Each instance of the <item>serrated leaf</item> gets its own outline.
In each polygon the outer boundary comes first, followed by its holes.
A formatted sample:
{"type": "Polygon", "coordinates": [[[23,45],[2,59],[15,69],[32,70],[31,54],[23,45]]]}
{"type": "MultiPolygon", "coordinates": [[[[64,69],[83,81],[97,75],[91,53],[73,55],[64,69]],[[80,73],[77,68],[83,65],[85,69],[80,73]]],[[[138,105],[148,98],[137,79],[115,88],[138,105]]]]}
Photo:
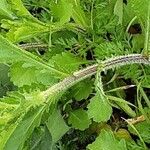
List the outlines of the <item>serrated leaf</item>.
{"type": "Polygon", "coordinates": [[[120,140],[120,141],[116,139],[115,138],[112,131],[108,131],[102,130],[98,137],[96,139],[93,143],[88,145],[87,148],[90,150],[127,150],[127,148],[124,140],[120,140]]]}
{"type": "Polygon", "coordinates": [[[97,93],[90,101],[90,102],[87,107],[88,109],[88,114],[89,118],[94,118],[92,119],[96,122],[104,122],[109,120],[112,113],[112,108],[108,102],[108,99],[100,95],[102,93],[97,93]]]}
{"type": "Polygon", "coordinates": [[[64,72],[68,74],[70,74],[77,70],[78,70],[80,64],[82,64],[82,60],[81,59],[77,57],[73,54],[69,52],[64,52],[60,54],[57,54],[51,58],[49,62],[51,65],[53,67],[60,71],[64,72]]]}
{"type": "Polygon", "coordinates": [[[128,78],[136,79],[140,77],[142,73],[142,70],[138,68],[140,67],[136,64],[130,64],[132,65],[123,66],[122,68],[118,68],[117,71],[118,73],[119,71],[119,74],[123,75],[125,79],[130,79],[128,78]]]}
{"type": "Polygon", "coordinates": [[[71,96],[72,94],[74,98],[78,101],[82,100],[83,99],[87,99],[88,97],[91,93],[93,89],[92,90],[93,82],[90,80],[86,80],[82,81],[74,86],[72,87],[71,92],[71,96]]]}
{"type": "Polygon", "coordinates": [[[116,56],[119,55],[123,55],[123,48],[124,50],[122,43],[118,42],[117,43],[113,42],[103,42],[97,46],[94,50],[96,56],[99,60],[103,60],[105,58],[111,57],[112,55],[116,56]]]}
{"type": "Polygon", "coordinates": [[[59,140],[60,140],[63,135],[70,129],[66,124],[64,120],[61,115],[59,110],[54,110],[54,112],[50,115],[46,124],[50,133],[51,133],[52,139],[53,144],[57,142],[59,140]]]}
{"type": "Polygon", "coordinates": [[[70,112],[69,118],[68,119],[68,123],[72,125],[73,128],[78,129],[83,131],[84,130],[89,127],[89,126],[91,123],[91,121],[88,117],[88,115],[86,111],[82,109],[77,109],[77,110],[70,112]]]}
{"type": "Polygon", "coordinates": [[[11,78],[11,80],[14,84],[15,85],[19,87],[21,87],[25,85],[31,85],[31,83],[36,83],[37,81],[35,74],[36,74],[36,69],[34,67],[24,68],[21,66],[24,64],[20,63],[17,63],[12,65],[10,70],[10,74],[9,74],[11,78]]]}
{"type": "Polygon", "coordinates": [[[48,32],[49,31],[49,27],[45,25],[42,25],[36,22],[30,21],[29,21],[26,19],[14,21],[3,19],[2,22],[1,28],[2,27],[5,29],[9,30],[6,34],[8,39],[15,43],[18,42],[26,40],[34,37],[41,34],[42,33],[48,32]]]}
{"type": "Polygon", "coordinates": [[[36,77],[37,82],[47,86],[51,86],[55,83],[58,82],[58,78],[57,80],[54,76],[53,77],[51,73],[45,70],[40,70],[42,71],[38,70],[37,70],[35,75],[36,77]]]}

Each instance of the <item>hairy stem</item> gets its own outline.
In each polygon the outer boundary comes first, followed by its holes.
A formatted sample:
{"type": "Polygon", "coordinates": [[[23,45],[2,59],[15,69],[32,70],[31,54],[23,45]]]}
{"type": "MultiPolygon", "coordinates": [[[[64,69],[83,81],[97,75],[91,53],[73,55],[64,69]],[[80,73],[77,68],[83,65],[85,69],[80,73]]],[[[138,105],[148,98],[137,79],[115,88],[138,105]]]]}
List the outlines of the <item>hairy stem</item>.
{"type": "Polygon", "coordinates": [[[70,76],[61,81],[53,86],[49,88],[45,91],[43,91],[43,93],[45,97],[49,97],[51,94],[64,91],[71,87],[75,84],[95,74],[99,66],[100,68],[101,66],[101,70],[104,71],[110,69],[111,69],[122,66],[129,64],[145,64],[150,65],[150,61],[149,61],[148,57],[144,56],[141,54],[129,54],[131,55],[120,56],[112,58],[110,58],[106,60],[101,62],[102,63],[92,65],[88,67],[78,71],[74,72],[73,75],[70,76]]]}
{"type": "Polygon", "coordinates": [[[48,45],[47,44],[35,43],[28,43],[24,44],[21,44],[18,46],[26,50],[33,48],[48,48],[48,45]]]}

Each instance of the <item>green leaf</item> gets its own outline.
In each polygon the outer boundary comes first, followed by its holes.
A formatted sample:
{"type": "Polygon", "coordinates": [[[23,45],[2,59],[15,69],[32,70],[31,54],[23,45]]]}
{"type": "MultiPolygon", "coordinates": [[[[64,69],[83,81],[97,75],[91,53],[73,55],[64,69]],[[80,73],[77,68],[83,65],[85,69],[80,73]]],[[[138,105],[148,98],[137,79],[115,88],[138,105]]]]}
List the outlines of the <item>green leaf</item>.
{"type": "Polygon", "coordinates": [[[61,115],[59,110],[54,110],[54,112],[50,115],[46,124],[50,133],[51,133],[52,139],[53,144],[57,142],[57,141],[61,139],[61,138],[69,129],[69,128],[66,124],[62,116],[61,115]]]}
{"type": "Polygon", "coordinates": [[[42,127],[44,126],[41,126],[37,128],[36,127],[32,134],[30,139],[26,142],[25,147],[25,148],[34,150],[42,150],[40,149],[45,148],[45,150],[51,150],[52,144],[52,139],[49,131],[46,126],[42,127]]]}
{"type": "Polygon", "coordinates": [[[54,17],[59,18],[59,22],[57,22],[61,25],[62,25],[67,22],[69,22],[70,18],[72,14],[72,6],[73,8],[72,4],[67,2],[67,0],[61,0],[59,1],[57,2],[59,3],[52,3],[51,9],[54,16],[54,17]]]}
{"type": "Polygon", "coordinates": [[[28,112],[22,120],[11,125],[7,130],[3,130],[0,134],[1,135],[0,138],[1,138],[0,143],[0,148],[5,150],[9,150],[11,149],[15,150],[22,149],[25,141],[30,135],[33,131],[35,127],[39,125],[41,118],[42,112],[43,114],[44,107],[40,107],[32,111],[32,113],[30,112],[28,112]]]}
{"type": "Polygon", "coordinates": [[[15,17],[11,11],[10,7],[7,2],[6,0],[1,0],[0,3],[0,19],[4,19],[5,18],[10,19],[14,19],[15,17]]]}
{"type": "MultiPolygon", "coordinates": [[[[150,123],[146,121],[142,122],[141,122],[134,125],[135,129],[136,128],[140,135],[146,143],[150,143],[150,135],[149,137],[150,133],[150,123]]],[[[138,134],[133,130],[134,129],[129,126],[128,127],[129,131],[133,134],[136,135],[138,134]]]]}
{"type": "Polygon", "coordinates": [[[130,6],[135,13],[135,14],[138,18],[139,19],[143,29],[145,36],[145,43],[144,50],[145,54],[149,54],[150,48],[150,35],[149,37],[150,33],[150,1],[148,0],[143,1],[139,0],[131,0],[133,1],[129,1],[128,5],[130,6]]]}
{"type": "Polygon", "coordinates": [[[76,23],[80,26],[84,28],[87,28],[88,26],[87,16],[85,15],[85,11],[84,13],[82,6],[81,8],[80,0],[68,0],[73,6],[73,10],[72,17],[76,23]]]}
{"type": "Polygon", "coordinates": [[[94,50],[95,54],[97,58],[97,59],[102,60],[106,58],[113,56],[111,55],[116,56],[125,54],[123,52],[123,50],[124,48],[121,42],[116,42],[118,43],[112,42],[100,42],[102,43],[98,45],[94,50]]]}
{"type": "Polygon", "coordinates": [[[15,12],[17,16],[23,18],[21,17],[25,17],[34,21],[41,23],[38,19],[34,18],[26,8],[21,0],[7,0],[8,4],[11,6],[12,10],[13,12],[14,10],[14,14],[15,12]]]}
{"type": "Polygon", "coordinates": [[[14,21],[4,19],[3,21],[2,19],[2,25],[0,26],[8,30],[9,30],[6,35],[8,39],[15,43],[16,42],[18,42],[26,40],[34,37],[41,34],[42,33],[49,32],[49,26],[39,24],[39,23],[31,21],[26,20],[26,19],[14,21]]]}
{"type": "Polygon", "coordinates": [[[116,139],[115,139],[114,135],[112,131],[108,131],[102,130],[98,137],[96,139],[93,143],[88,145],[87,148],[90,150],[127,150],[127,148],[124,140],[120,140],[120,141],[116,139]]]}
{"type": "Polygon", "coordinates": [[[19,87],[21,87],[25,85],[31,85],[31,83],[35,83],[37,82],[35,74],[36,73],[36,69],[32,67],[24,68],[21,66],[24,64],[20,63],[17,63],[12,65],[10,70],[10,74],[9,74],[11,78],[11,80],[14,84],[15,85],[19,87]]]}
{"type": "Polygon", "coordinates": [[[131,0],[128,2],[128,6],[131,7],[133,12],[135,12],[135,15],[139,17],[138,18],[142,24],[143,28],[145,23],[146,24],[147,13],[149,10],[148,11],[149,7],[149,0],[142,1],[140,0],[131,0]]]}
{"type": "Polygon", "coordinates": [[[9,67],[3,64],[0,64],[0,96],[1,98],[4,94],[5,96],[5,93],[9,90],[13,90],[14,86],[13,85],[10,81],[9,76],[8,78],[8,73],[9,67]]]}
{"type": "Polygon", "coordinates": [[[38,57],[14,45],[4,38],[5,37],[0,36],[0,62],[5,63],[9,63],[22,62],[24,63],[24,67],[34,67],[42,70],[46,70],[51,73],[57,73],[54,75],[57,75],[60,79],[60,77],[65,76],[66,78],[67,74],[65,73],[63,73],[56,69],[55,69],[49,65],[41,59],[38,57]]]}
{"type": "Polygon", "coordinates": [[[122,24],[123,16],[123,0],[117,0],[114,8],[114,14],[118,16],[119,18],[119,22],[117,23],[122,24]]]}
{"type": "Polygon", "coordinates": [[[82,60],[81,59],[77,57],[73,54],[69,52],[64,52],[60,54],[57,54],[51,58],[49,62],[51,66],[55,68],[61,72],[63,72],[67,74],[70,74],[78,70],[80,64],[82,64],[82,60]]]}
{"type": "Polygon", "coordinates": [[[91,93],[93,89],[92,90],[93,82],[90,80],[85,80],[83,81],[82,81],[74,86],[72,87],[71,92],[71,96],[72,94],[74,98],[78,101],[82,100],[83,99],[87,99],[91,93]]]}
{"type": "Polygon", "coordinates": [[[82,109],[77,109],[77,110],[70,112],[69,118],[68,119],[68,123],[72,125],[73,128],[78,129],[83,131],[84,130],[89,127],[89,126],[91,123],[91,121],[88,117],[88,115],[86,111],[82,109]]]}
{"type": "Polygon", "coordinates": [[[108,99],[101,95],[101,93],[97,93],[90,101],[90,102],[87,107],[88,109],[88,114],[89,118],[94,118],[92,119],[96,122],[104,122],[109,120],[112,113],[112,108],[110,104],[108,103],[108,99]]]}

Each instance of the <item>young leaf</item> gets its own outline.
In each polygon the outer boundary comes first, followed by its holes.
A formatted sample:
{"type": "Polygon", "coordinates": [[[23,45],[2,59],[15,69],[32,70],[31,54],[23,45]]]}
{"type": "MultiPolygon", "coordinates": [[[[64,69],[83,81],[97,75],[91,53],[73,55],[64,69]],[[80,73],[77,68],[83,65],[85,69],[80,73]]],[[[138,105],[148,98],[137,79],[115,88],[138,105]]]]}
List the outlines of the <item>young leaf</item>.
{"type": "Polygon", "coordinates": [[[68,119],[68,123],[72,125],[73,128],[78,129],[83,131],[84,130],[89,127],[89,126],[91,123],[91,121],[88,117],[88,115],[86,111],[82,109],[77,109],[77,110],[70,112],[69,118],[68,119]]]}
{"type": "Polygon", "coordinates": [[[64,120],[61,115],[59,110],[54,110],[54,112],[50,115],[46,124],[50,133],[51,133],[52,139],[53,144],[57,142],[57,141],[61,139],[61,138],[69,129],[69,128],[66,124],[64,120]]]}
{"type": "Polygon", "coordinates": [[[49,62],[52,67],[55,68],[61,72],[63,72],[67,74],[70,74],[77,70],[78,70],[80,64],[82,64],[82,60],[81,59],[77,57],[73,54],[69,52],[64,52],[60,54],[57,54],[50,59],[49,62]]]}
{"type": "Polygon", "coordinates": [[[90,102],[87,107],[88,109],[88,114],[89,118],[94,118],[92,119],[96,122],[103,122],[108,121],[112,113],[112,108],[108,102],[108,99],[104,92],[103,87],[101,76],[101,71],[102,67],[98,68],[96,76],[95,84],[96,88],[95,86],[97,92],[95,96],[90,100],[90,102]]]}
{"type": "Polygon", "coordinates": [[[92,119],[96,122],[104,122],[109,120],[112,113],[112,108],[108,102],[108,99],[104,97],[99,93],[97,93],[90,101],[90,102],[87,107],[88,109],[88,114],[89,118],[94,118],[92,119]]]}
{"type": "Polygon", "coordinates": [[[88,145],[87,148],[90,150],[127,150],[126,144],[124,140],[120,140],[120,141],[116,139],[115,138],[113,132],[108,130],[109,131],[102,130],[98,137],[96,139],[93,143],[88,145]]]}

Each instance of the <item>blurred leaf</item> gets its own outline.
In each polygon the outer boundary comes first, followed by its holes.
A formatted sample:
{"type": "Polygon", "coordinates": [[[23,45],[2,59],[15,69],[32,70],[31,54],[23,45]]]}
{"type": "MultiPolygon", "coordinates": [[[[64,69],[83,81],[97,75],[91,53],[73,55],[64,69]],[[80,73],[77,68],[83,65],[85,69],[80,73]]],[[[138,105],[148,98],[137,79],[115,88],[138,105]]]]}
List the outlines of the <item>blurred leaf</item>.
{"type": "Polygon", "coordinates": [[[117,23],[122,24],[123,16],[123,0],[117,0],[114,8],[114,14],[118,16],[119,18],[119,22],[117,23]]]}
{"type": "Polygon", "coordinates": [[[108,131],[102,130],[98,137],[96,139],[93,143],[88,145],[87,148],[90,150],[127,150],[127,148],[124,140],[120,140],[120,141],[116,139],[115,138],[112,131],[108,131]]]}
{"type": "Polygon", "coordinates": [[[9,5],[8,4],[6,0],[1,0],[0,3],[0,19],[5,19],[3,18],[11,19],[15,19],[15,17],[11,10],[9,5]]]}
{"type": "MultiPolygon", "coordinates": [[[[144,142],[149,143],[150,143],[150,135],[149,137],[150,133],[150,123],[145,121],[143,122],[141,122],[134,125],[134,126],[137,130],[142,138],[143,138],[144,142]]],[[[137,134],[133,129],[133,127],[132,129],[129,125],[128,127],[129,131],[133,134],[137,135],[137,134]]]]}

